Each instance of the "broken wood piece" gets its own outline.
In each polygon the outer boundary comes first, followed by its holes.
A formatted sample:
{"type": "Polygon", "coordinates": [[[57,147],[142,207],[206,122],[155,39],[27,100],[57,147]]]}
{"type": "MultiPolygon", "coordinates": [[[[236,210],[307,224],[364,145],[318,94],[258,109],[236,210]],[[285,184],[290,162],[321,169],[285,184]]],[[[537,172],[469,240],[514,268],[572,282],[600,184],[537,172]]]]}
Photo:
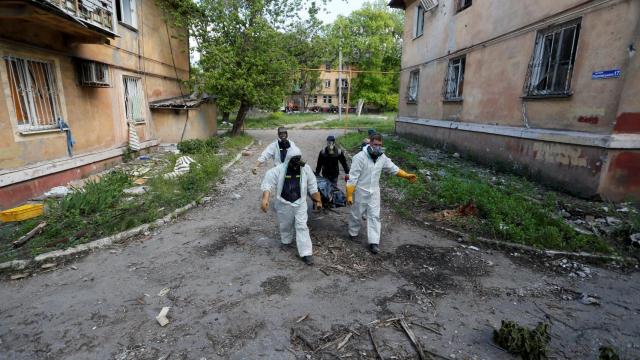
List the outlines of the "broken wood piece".
{"type": "Polygon", "coordinates": [[[304,336],[294,329],[293,332],[293,337],[296,338],[296,337],[300,339],[310,350],[315,352],[316,350],[315,348],[309,340],[304,337],[304,336]]]}
{"type": "Polygon", "coordinates": [[[442,333],[439,331],[427,326],[416,322],[412,322],[411,324],[421,327],[425,329],[441,336],[442,336],[442,333]]]}
{"type": "Polygon", "coordinates": [[[156,319],[160,325],[161,326],[163,327],[170,323],[167,317],[165,316],[167,315],[170,308],[171,307],[163,307],[159,314],[156,317],[156,319]]]}
{"type": "Polygon", "coordinates": [[[354,333],[349,332],[339,344],[338,343],[337,350],[339,350],[346,345],[349,340],[353,334],[354,333]]]}
{"type": "Polygon", "coordinates": [[[21,237],[17,240],[12,243],[13,247],[19,247],[23,245],[31,239],[31,238],[40,233],[47,224],[47,221],[39,223],[35,228],[31,230],[26,234],[21,237]]]}
{"type": "Polygon", "coordinates": [[[383,356],[382,356],[376,343],[374,338],[372,329],[370,327],[368,330],[371,341],[376,352],[380,360],[384,360],[383,356]]]}
{"type": "Polygon", "coordinates": [[[400,325],[405,332],[416,349],[421,360],[425,360],[426,359],[424,353],[420,344],[417,340],[414,333],[413,332],[409,327],[409,326],[404,319],[405,318],[402,318],[398,320],[398,321],[400,325]]]}
{"type": "Polygon", "coordinates": [[[310,313],[308,313],[298,319],[297,321],[296,319],[296,323],[299,323],[303,321],[309,317],[310,315],[310,313]]]}

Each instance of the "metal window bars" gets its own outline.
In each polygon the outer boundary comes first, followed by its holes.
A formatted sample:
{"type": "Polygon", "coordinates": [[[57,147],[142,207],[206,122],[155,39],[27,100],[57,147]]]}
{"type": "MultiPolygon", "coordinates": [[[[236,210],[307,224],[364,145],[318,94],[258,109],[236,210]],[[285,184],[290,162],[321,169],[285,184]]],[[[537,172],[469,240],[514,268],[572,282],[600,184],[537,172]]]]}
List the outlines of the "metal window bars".
{"type": "Polygon", "coordinates": [[[142,87],[142,80],[139,78],[128,76],[123,76],[125,112],[127,121],[132,122],[145,122],[144,95],[142,87]]]}
{"type": "Polygon", "coordinates": [[[107,30],[113,32],[114,30],[113,26],[114,0],[44,0],[54,5],[66,13],[90,24],[107,30]]]}
{"type": "Polygon", "coordinates": [[[524,93],[528,96],[539,96],[570,95],[571,91],[571,81],[580,29],[580,19],[538,32],[531,61],[530,61],[525,82],[524,93]]]}
{"type": "Polygon", "coordinates": [[[53,63],[42,61],[8,56],[4,58],[8,74],[10,91],[15,111],[19,131],[35,131],[54,128],[58,126],[58,120],[60,116],[60,102],[53,63]]]}
{"type": "Polygon", "coordinates": [[[452,59],[449,61],[447,73],[444,84],[443,91],[443,98],[446,100],[461,100],[463,95],[463,90],[465,66],[466,57],[458,57],[460,58],[452,59]]]}

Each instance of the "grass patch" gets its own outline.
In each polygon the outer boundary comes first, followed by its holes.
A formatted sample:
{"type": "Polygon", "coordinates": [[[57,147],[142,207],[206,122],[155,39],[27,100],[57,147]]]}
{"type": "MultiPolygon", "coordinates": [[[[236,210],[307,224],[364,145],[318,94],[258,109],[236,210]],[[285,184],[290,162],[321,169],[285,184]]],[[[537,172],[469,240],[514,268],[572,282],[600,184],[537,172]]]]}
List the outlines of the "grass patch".
{"type": "MultiPolygon", "coordinates": [[[[122,190],[133,186],[133,178],[123,171],[113,171],[106,174],[98,181],[88,181],[81,189],[77,189],[62,199],[46,201],[47,213],[42,217],[22,222],[4,224],[0,230],[0,262],[18,258],[27,258],[49,251],[66,248],[107,236],[153,221],[209,193],[222,173],[222,166],[252,140],[247,136],[215,138],[203,141],[190,140],[179,144],[179,148],[185,149],[198,164],[191,166],[190,172],[174,179],[164,179],[161,174],[152,177],[146,182],[147,192],[138,196],[127,195],[122,190]],[[47,225],[42,232],[18,250],[12,248],[11,242],[35,227],[42,221],[47,221],[47,225]],[[216,155],[213,150],[225,150],[223,155],[216,155]]],[[[161,173],[171,172],[178,155],[169,154],[170,164],[161,173]]]]}
{"type": "MultiPolygon", "coordinates": [[[[446,209],[455,209],[466,204],[474,203],[478,210],[477,216],[462,216],[449,219],[453,224],[472,233],[539,248],[572,251],[587,251],[601,253],[610,253],[614,251],[607,241],[594,235],[580,234],[557,214],[558,197],[566,195],[543,189],[538,185],[518,176],[498,174],[459,159],[437,160],[431,161],[423,156],[426,151],[415,144],[401,139],[387,137],[384,141],[386,154],[399,166],[405,170],[418,173],[418,181],[413,184],[396,177],[385,177],[384,181],[393,191],[387,192],[400,216],[422,219],[430,217],[446,209]]],[[[339,137],[339,141],[347,150],[356,149],[365,134],[356,132],[339,137]]],[[[632,229],[639,225],[631,222],[632,229]]]]}
{"type": "Polygon", "coordinates": [[[395,129],[395,118],[397,113],[386,113],[379,115],[362,115],[360,118],[350,113],[348,118],[343,117],[342,121],[336,119],[313,126],[315,128],[353,128],[364,129],[373,128],[382,133],[392,133],[395,129]]]}
{"type": "MultiPolygon", "coordinates": [[[[336,115],[325,113],[300,113],[286,114],[282,112],[275,112],[261,116],[256,116],[246,117],[244,125],[246,129],[275,128],[282,126],[324,120],[336,115]]],[[[218,128],[230,128],[235,120],[235,116],[230,117],[230,122],[228,125],[222,123],[222,118],[218,117],[218,128]]]]}

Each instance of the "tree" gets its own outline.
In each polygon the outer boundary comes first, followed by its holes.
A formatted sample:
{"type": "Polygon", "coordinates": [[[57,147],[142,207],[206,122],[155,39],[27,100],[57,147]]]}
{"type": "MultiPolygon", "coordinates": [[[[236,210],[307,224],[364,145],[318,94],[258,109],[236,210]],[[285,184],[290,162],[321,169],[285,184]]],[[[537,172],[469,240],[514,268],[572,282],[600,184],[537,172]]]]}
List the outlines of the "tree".
{"type": "Polygon", "coordinates": [[[364,99],[366,103],[374,104],[386,110],[397,109],[402,36],[403,30],[403,18],[400,12],[388,8],[385,1],[380,0],[370,3],[365,3],[362,8],[353,12],[347,17],[338,17],[329,31],[328,36],[335,53],[341,48],[347,62],[354,66],[357,70],[374,71],[361,73],[352,80],[352,92],[351,97],[357,99],[364,99]]]}
{"type": "Polygon", "coordinates": [[[230,134],[237,135],[241,129],[248,111],[253,107],[265,109],[277,109],[285,95],[291,87],[292,77],[296,64],[286,46],[287,37],[286,32],[296,24],[298,15],[306,0],[159,0],[169,20],[180,26],[188,27],[190,36],[195,42],[195,49],[200,55],[199,67],[201,68],[206,91],[218,96],[217,103],[222,112],[239,109],[230,134]]]}

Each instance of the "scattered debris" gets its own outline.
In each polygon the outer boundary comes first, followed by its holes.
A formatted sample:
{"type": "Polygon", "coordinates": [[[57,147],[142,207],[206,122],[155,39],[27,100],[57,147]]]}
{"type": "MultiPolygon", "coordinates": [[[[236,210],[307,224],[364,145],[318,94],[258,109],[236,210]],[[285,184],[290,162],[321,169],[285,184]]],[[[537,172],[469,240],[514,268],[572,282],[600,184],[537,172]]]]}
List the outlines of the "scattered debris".
{"type": "Polygon", "coordinates": [[[426,358],[420,344],[416,338],[414,333],[413,332],[409,327],[409,326],[404,319],[405,318],[402,318],[398,320],[398,321],[400,325],[405,332],[416,349],[418,353],[420,360],[425,360],[426,358]]]}
{"type": "Polygon", "coordinates": [[[167,315],[170,308],[171,307],[163,307],[159,314],[156,317],[157,322],[163,327],[170,323],[169,322],[168,318],[165,316],[167,315]]]}
{"type": "Polygon", "coordinates": [[[254,154],[253,151],[246,150],[241,152],[242,156],[252,156],[254,154]]]}
{"type": "Polygon", "coordinates": [[[78,267],[76,266],[70,266],[70,269],[74,270],[78,270],[78,267]]]}
{"type": "Polygon", "coordinates": [[[139,178],[133,181],[136,185],[144,185],[147,181],[147,179],[145,178],[139,178]]]}
{"type": "Polygon", "coordinates": [[[57,186],[52,188],[48,191],[44,193],[44,197],[47,198],[60,198],[64,197],[70,193],[71,191],[70,189],[64,186],[57,186]]]}
{"type": "Polygon", "coordinates": [[[456,152],[456,154],[455,152],[452,156],[455,158],[460,158],[460,154],[456,152]]]}
{"type": "Polygon", "coordinates": [[[570,277],[583,278],[591,278],[595,273],[588,267],[584,265],[574,261],[570,261],[565,258],[557,260],[551,262],[552,265],[558,267],[567,272],[570,277]]]}
{"type": "Polygon", "coordinates": [[[57,264],[55,263],[46,263],[41,266],[41,269],[49,269],[57,266],[57,264]]]}
{"type": "Polygon", "coordinates": [[[640,247],[640,233],[630,234],[630,244],[633,246],[640,247]]]}
{"type": "Polygon", "coordinates": [[[384,360],[383,356],[381,354],[374,338],[372,328],[369,328],[368,330],[369,336],[373,345],[374,349],[375,350],[377,355],[380,360],[384,360]]]}
{"type": "Polygon", "coordinates": [[[337,350],[339,350],[346,345],[349,340],[353,334],[352,332],[349,332],[339,344],[338,343],[337,350]]]}
{"type": "Polygon", "coordinates": [[[493,337],[494,342],[499,346],[511,353],[519,356],[524,360],[538,360],[547,359],[547,346],[550,340],[549,329],[549,324],[545,323],[539,323],[534,330],[521,326],[514,322],[502,320],[501,327],[499,330],[494,330],[493,337]]]}
{"type": "Polygon", "coordinates": [[[581,303],[585,305],[600,305],[600,302],[593,296],[591,296],[585,293],[583,293],[581,297],[577,300],[581,303]]]}
{"type": "Polygon", "coordinates": [[[10,277],[11,280],[16,280],[28,277],[31,274],[29,273],[17,273],[19,274],[15,274],[10,277]]]}
{"type": "Polygon", "coordinates": [[[191,164],[196,164],[195,160],[188,156],[182,156],[176,160],[173,172],[168,173],[163,176],[166,178],[175,178],[184,174],[190,171],[191,164]]]}
{"type": "Polygon", "coordinates": [[[124,193],[130,195],[141,195],[147,192],[148,188],[147,186],[135,186],[137,187],[128,188],[123,190],[124,193]]]}
{"type": "Polygon", "coordinates": [[[41,232],[47,224],[46,220],[42,222],[33,229],[26,234],[21,237],[17,240],[12,243],[13,247],[16,248],[21,246],[28,242],[33,237],[41,232]]]}
{"type": "Polygon", "coordinates": [[[170,288],[166,287],[168,288],[163,288],[158,294],[159,297],[162,297],[166,295],[170,292],[170,288]]]}
{"type": "Polygon", "coordinates": [[[296,319],[296,323],[299,323],[303,321],[309,317],[310,315],[310,313],[308,313],[298,319],[297,321],[296,319]]]}
{"type": "Polygon", "coordinates": [[[236,193],[233,193],[232,196],[232,198],[237,200],[241,198],[241,195],[236,193]]]}

